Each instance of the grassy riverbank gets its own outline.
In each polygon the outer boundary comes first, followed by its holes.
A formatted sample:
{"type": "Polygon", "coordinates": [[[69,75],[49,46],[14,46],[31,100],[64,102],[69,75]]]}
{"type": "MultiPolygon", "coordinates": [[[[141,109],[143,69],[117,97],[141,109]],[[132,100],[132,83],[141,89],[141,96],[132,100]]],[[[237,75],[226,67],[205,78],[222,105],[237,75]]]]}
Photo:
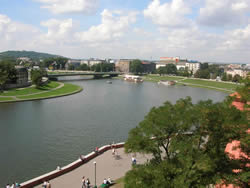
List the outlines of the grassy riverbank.
{"type": "Polygon", "coordinates": [[[151,75],[147,75],[143,77],[145,81],[158,82],[161,80],[172,80],[177,81],[177,84],[180,85],[185,85],[193,87],[197,87],[211,89],[221,91],[228,93],[231,93],[235,91],[238,86],[237,84],[232,83],[220,82],[208,80],[195,79],[183,77],[175,76],[167,76],[151,75]]]}
{"type": "Polygon", "coordinates": [[[37,88],[33,86],[28,88],[16,89],[9,90],[3,93],[0,93],[0,102],[13,102],[29,100],[34,100],[51,98],[63,96],[73,94],[81,91],[83,89],[79,86],[75,85],[66,83],[55,82],[51,82],[46,86],[42,86],[44,87],[37,88]]]}

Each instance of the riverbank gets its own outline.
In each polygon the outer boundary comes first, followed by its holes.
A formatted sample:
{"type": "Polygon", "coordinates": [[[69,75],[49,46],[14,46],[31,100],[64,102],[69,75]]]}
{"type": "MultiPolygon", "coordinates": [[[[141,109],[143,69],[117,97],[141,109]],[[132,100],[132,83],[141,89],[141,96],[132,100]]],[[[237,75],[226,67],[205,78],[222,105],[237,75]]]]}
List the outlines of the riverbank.
{"type": "Polygon", "coordinates": [[[31,180],[21,183],[21,187],[24,188],[35,187],[39,188],[44,180],[47,181],[49,180],[53,188],[81,187],[81,180],[83,176],[90,179],[91,185],[95,185],[95,181],[98,186],[102,184],[104,179],[109,177],[113,180],[119,179],[125,176],[126,172],[132,169],[131,160],[132,156],[136,155],[137,164],[143,164],[151,159],[151,155],[139,154],[140,153],[132,154],[126,154],[124,151],[124,143],[117,143],[119,144],[109,145],[103,146],[99,148],[98,152],[93,152],[87,155],[83,156],[70,164],[43,175],[35,178],[31,180]],[[116,147],[116,155],[112,155],[112,148],[116,147]]]}
{"type": "Polygon", "coordinates": [[[13,89],[3,92],[5,93],[0,93],[0,103],[19,102],[24,101],[37,100],[53,98],[65,96],[77,93],[83,90],[83,89],[79,86],[71,84],[58,82],[50,82],[48,85],[37,88],[33,86],[26,88],[13,89]]]}
{"type": "Polygon", "coordinates": [[[172,80],[176,81],[177,85],[181,85],[194,87],[198,87],[202,88],[211,89],[224,92],[229,94],[235,92],[237,87],[238,87],[238,84],[227,82],[220,82],[212,80],[207,80],[201,79],[191,78],[176,76],[167,76],[151,75],[142,76],[145,81],[155,82],[159,82],[161,80],[172,80]]]}

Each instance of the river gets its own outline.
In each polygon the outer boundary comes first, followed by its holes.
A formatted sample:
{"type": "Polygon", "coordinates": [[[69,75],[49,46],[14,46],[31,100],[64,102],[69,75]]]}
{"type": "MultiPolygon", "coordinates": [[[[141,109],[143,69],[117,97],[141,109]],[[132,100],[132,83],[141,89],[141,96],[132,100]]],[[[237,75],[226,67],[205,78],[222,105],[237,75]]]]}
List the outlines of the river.
{"type": "Polygon", "coordinates": [[[119,80],[112,80],[113,84],[107,84],[106,80],[71,80],[70,83],[76,84],[81,86],[85,89],[80,93],[70,96],[46,100],[25,102],[4,104],[0,104],[0,187],[15,181],[22,182],[56,169],[57,166],[63,166],[77,159],[82,154],[86,154],[94,150],[95,146],[100,146],[114,142],[121,142],[127,139],[129,130],[135,127],[140,122],[153,106],[158,106],[162,104],[167,100],[173,103],[180,98],[191,96],[194,102],[201,100],[211,99],[216,102],[222,101],[228,94],[212,90],[182,86],[165,86],[154,83],[146,82],[139,84],[132,83],[119,80]]]}

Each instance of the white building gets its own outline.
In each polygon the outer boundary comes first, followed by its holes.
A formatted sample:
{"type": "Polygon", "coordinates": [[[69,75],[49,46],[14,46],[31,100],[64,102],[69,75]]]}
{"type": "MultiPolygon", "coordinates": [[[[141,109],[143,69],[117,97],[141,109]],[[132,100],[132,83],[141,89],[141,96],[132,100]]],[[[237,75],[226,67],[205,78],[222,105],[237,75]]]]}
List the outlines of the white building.
{"type": "Polygon", "coordinates": [[[244,78],[245,78],[250,71],[247,69],[241,69],[237,68],[235,69],[228,69],[226,72],[226,74],[230,75],[229,74],[233,76],[231,77],[233,77],[238,74],[240,76],[244,78]]]}
{"type": "Polygon", "coordinates": [[[186,66],[188,69],[188,71],[193,73],[194,75],[200,68],[200,63],[198,62],[186,62],[186,66]]]}

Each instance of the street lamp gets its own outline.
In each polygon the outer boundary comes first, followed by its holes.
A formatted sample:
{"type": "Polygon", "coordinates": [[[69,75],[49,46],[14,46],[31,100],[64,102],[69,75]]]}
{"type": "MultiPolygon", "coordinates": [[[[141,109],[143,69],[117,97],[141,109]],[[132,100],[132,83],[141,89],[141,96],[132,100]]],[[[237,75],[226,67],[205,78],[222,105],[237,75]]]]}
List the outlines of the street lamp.
{"type": "Polygon", "coordinates": [[[94,174],[95,172],[95,188],[96,188],[96,161],[93,162],[94,166],[94,172],[95,170],[94,174]]]}

